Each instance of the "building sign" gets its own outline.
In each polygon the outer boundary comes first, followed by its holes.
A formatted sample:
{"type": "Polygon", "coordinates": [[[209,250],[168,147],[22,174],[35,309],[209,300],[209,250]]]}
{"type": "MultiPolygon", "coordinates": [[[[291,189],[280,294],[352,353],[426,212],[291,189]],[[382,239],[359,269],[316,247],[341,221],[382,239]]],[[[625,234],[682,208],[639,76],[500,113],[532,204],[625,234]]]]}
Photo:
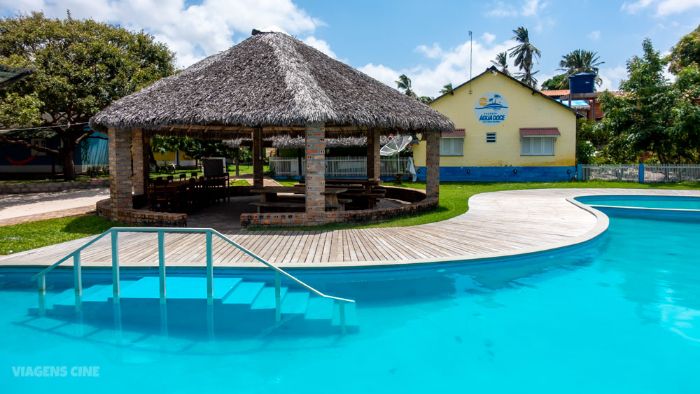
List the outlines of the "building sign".
{"type": "Polygon", "coordinates": [[[484,124],[491,125],[499,124],[505,120],[507,116],[509,107],[504,97],[498,93],[488,92],[480,97],[474,107],[475,115],[479,122],[484,124]]]}

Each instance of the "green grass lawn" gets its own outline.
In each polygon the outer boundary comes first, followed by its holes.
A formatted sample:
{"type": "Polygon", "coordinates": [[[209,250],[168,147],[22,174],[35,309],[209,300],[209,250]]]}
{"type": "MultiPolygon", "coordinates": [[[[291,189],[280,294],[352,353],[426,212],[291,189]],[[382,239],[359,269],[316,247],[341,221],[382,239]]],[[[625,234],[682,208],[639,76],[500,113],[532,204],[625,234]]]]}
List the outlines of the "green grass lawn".
{"type": "MultiPolygon", "coordinates": [[[[700,183],[660,184],[643,184],[620,182],[564,182],[562,183],[445,183],[440,186],[440,196],[439,207],[432,211],[371,224],[342,223],[313,227],[299,227],[294,230],[324,230],[354,228],[387,227],[410,226],[445,220],[467,212],[468,206],[468,198],[479,193],[510,190],[546,188],[618,188],[641,189],[700,189],[700,183]]],[[[96,216],[82,216],[54,219],[16,225],[0,227],[0,255],[8,254],[58,243],[100,233],[113,226],[121,225],[96,216]]],[[[401,186],[424,189],[425,183],[405,183],[401,186]]],[[[281,181],[286,185],[293,185],[298,181],[281,181]]],[[[269,227],[260,227],[256,229],[270,230],[269,227]]]]}
{"type": "Polygon", "coordinates": [[[77,216],[45,220],[0,227],[0,255],[4,255],[41,247],[101,233],[114,226],[123,226],[123,224],[92,215],[77,216]]]}

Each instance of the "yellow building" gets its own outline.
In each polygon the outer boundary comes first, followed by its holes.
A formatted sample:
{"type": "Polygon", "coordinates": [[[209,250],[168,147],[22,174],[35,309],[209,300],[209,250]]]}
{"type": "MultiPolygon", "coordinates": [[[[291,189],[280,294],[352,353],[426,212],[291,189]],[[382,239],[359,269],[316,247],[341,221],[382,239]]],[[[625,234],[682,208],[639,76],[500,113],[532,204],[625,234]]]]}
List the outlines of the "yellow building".
{"type": "MultiPolygon", "coordinates": [[[[492,67],[476,77],[434,100],[430,106],[450,118],[456,126],[456,131],[449,133],[443,133],[440,144],[440,180],[451,181],[552,181],[571,180],[576,174],[575,162],[576,140],[576,114],[571,109],[492,67]]],[[[425,141],[414,147],[414,159],[419,179],[425,180],[425,141]]]]}
{"type": "Polygon", "coordinates": [[[197,165],[197,161],[193,159],[185,154],[186,153],[179,151],[169,151],[164,153],[156,152],[152,153],[157,164],[161,166],[168,165],[174,165],[178,167],[193,167],[197,165]]]}

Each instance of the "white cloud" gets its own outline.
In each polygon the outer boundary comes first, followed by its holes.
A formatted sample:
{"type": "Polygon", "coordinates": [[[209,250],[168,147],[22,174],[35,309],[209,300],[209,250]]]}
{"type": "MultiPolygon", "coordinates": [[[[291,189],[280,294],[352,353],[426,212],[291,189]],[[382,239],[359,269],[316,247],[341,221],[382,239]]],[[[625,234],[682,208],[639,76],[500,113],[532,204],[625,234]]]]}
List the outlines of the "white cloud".
{"type": "Polygon", "coordinates": [[[481,37],[481,40],[486,44],[490,44],[495,40],[496,36],[496,35],[493,34],[488,32],[484,32],[481,37]]]}
{"type": "Polygon", "coordinates": [[[599,70],[599,76],[602,80],[602,84],[599,88],[600,91],[607,90],[618,90],[620,81],[627,78],[627,70],[625,66],[619,65],[614,67],[601,67],[599,70]]]}
{"type": "Polygon", "coordinates": [[[406,73],[411,71],[398,71],[391,68],[387,66],[380,64],[376,65],[372,63],[366,65],[359,68],[359,70],[372,77],[380,81],[389,86],[396,88],[396,82],[395,82],[402,73],[406,73]]]}
{"type": "Polygon", "coordinates": [[[518,8],[514,5],[501,1],[497,1],[494,3],[488,3],[488,9],[485,14],[491,17],[514,17],[518,16],[529,17],[533,17],[538,16],[542,9],[546,7],[547,3],[540,0],[523,0],[518,8]]]}
{"type": "Polygon", "coordinates": [[[493,4],[489,5],[489,9],[486,13],[487,16],[496,17],[513,17],[518,15],[518,10],[514,7],[501,1],[498,1],[493,4]]]}
{"type": "MultiPolygon", "coordinates": [[[[59,2],[51,0],[35,0],[20,2],[13,0],[0,0],[0,8],[12,12],[20,12],[43,11],[47,16],[62,18],[66,16],[66,10],[70,8],[73,18],[88,18],[120,25],[133,30],[144,30],[154,35],[156,39],[168,45],[176,54],[176,60],[179,67],[185,67],[204,57],[226,49],[250,35],[252,29],[283,31],[293,34],[310,34],[323,22],[312,17],[289,0],[204,0],[196,4],[187,4],[182,0],[124,0],[120,1],[108,0],[64,0],[59,2]]],[[[322,40],[313,39],[323,48],[322,40]]]]}
{"type": "Polygon", "coordinates": [[[588,38],[594,41],[596,41],[600,39],[601,37],[601,32],[598,30],[593,30],[595,31],[591,31],[588,35],[588,38]]]}
{"type": "Polygon", "coordinates": [[[656,16],[666,16],[674,14],[682,13],[694,8],[700,8],[700,0],[637,0],[623,3],[621,9],[626,12],[632,14],[638,13],[639,11],[650,8],[654,8],[656,16]]]}
{"type": "Polygon", "coordinates": [[[487,10],[485,13],[486,16],[500,18],[516,17],[529,18],[531,24],[534,20],[534,26],[533,30],[537,32],[541,32],[556,25],[557,20],[543,13],[543,10],[547,7],[548,3],[542,0],[522,0],[519,4],[519,6],[501,1],[497,1],[493,3],[487,3],[487,10]]]}
{"type": "Polygon", "coordinates": [[[316,49],[333,58],[337,58],[336,54],[332,51],[329,44],[325,40],[319,39],[313,36],[310,36],[302,40],[307,44],[316,49]]]}
{"type": "Polygon", "coordinates": [[[521,16],[535,16],[547,5],[539,0],[526,0],[523,4],[521,10],[521,16]]]}
{"type": "MultiPolygon", "coordinates": [[[[396,87],[395,82],[400,74],[405,74],[411,78],[413,87],[418,95],[437,96],[441,87],[450,82],[456,86],[468,80],[469,76],[469,62],[470,44],[467,40],[461,44],[451,49],[444,49],[439,57],[439,63],[433,66],[419,66],[397,69],[381,64],[367,64],[359,69],[378,80],[392,87],[396,87]]],[[[473,76],[476,76],[492,65],[491,62],[495,57],[497,53],[505,51],[515,45],[514,41],[508,40],[492,45],[485,43],[483,39],[475,39],[473,45],[473,76]]],[[[512,64],[510,70],[514,70],[512,64]]]]}
{"type": "Polygon", "coordinates": [[[442,55],[443,51],[439,44],[434,43],[430,46],[424,45],[420,45],[416,47],[416,51],[422,54],[431,59],[434,59],[439,57],[442,55]]]}
{"type": "Polygon", "coordinates": [[[635,0],[637,1],[627,2],[623,3],[621,7],[622,10],[631,14],[634,14],[647,7],[650,6],[653,0],[635,0]]]}
{"type": "Polygon", "coordinates": [[[663,16],[680,13],[687,11],[691,9],[700,7],[700,0],[663,0],[658,3],[657,9],[657,15],[663,16]]]}
{"type": "Polygon", "coordinates": [[[549,29],[553,27],[557,24],[557,20],[555,18],[549,17],[539,17],[536,21],[534,28],[535,32],[541,32],[545,30],[545,29],[549,29]]]}

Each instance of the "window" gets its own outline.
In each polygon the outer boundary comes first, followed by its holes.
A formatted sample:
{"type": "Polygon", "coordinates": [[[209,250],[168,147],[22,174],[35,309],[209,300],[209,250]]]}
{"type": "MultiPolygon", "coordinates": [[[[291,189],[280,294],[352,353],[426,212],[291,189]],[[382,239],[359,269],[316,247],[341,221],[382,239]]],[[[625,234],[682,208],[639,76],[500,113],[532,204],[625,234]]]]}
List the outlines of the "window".
{"type": "Polygon", "coordinates": [[[556,138],[547,136],[539,136],[535,137],[525,137],[521,138],[521,155],[528,156],[549,156],[554,155],[554,149],[556,138]]]}
{"type": "Polygon", "coordinates": [[[440,138],[440,156],[463,156],[464,138],[440,138]]]}
{"type": "Polygon", "coordinates": [[[496,141],[496,133],[494,132],[490,132],[486,133],[486,142],[489,143],[495,143],[496,141]]]}

